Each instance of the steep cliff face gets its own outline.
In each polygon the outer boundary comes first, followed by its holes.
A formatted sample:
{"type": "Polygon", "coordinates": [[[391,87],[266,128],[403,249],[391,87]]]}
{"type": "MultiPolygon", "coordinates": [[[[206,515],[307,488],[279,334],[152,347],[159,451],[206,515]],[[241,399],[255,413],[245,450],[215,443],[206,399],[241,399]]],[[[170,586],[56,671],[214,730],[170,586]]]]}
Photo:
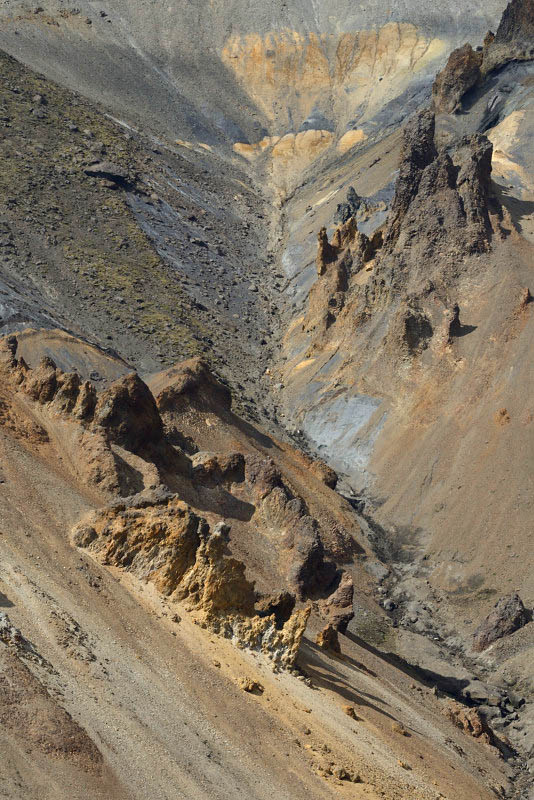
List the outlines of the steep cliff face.
{"type": "MultiPolygon", "coordinates": [[[[413,634],[433,625],[421,619],[426,606],[443,622],[440,630],[450,653],[461,643],[473,655],[471,635],[499,597],[508,597],[512,586],[532,605],[531,571],[518,565],[529,561],[527,539],[529,470],[525,466],[532,451],[527,395],[530,378],[523,359],[531,344],[529,266],[532,255],[532,160],[525,142],[530,142],[532,67],[517,24],[510,39],[501,40],[500,62],[490,60],[494,38],[487,35],[482,52],[466,46],[454,54],[434,85],[433,111],[423,111],[407,122],[402,135],[367,144],[357,156],[334,172],[337,190],[330,193],[327,180],[306,184],[287,207],[289,239],[284,256],[293,309],[274,381],[283,384],[282,401],[288,418],[339,472],[341,484],[364,512],[370,540],[399,565],[392,603],[400,603],[398,649],[408,657],[414,645],[413,634]],[[369,260],[354,258],[344,232],[351,230],[351,240],[382,241],[369,260]],[[320,232],[318,256],[308,229],[320,232]],[[360,201],[339,205],[348,191],[360,201]],[[336,230],[340,209],[349,216],[336,230]],[[503,542],[503,526],[510,536],[503,542]]],[[[533,634],[528,623],[512,633],[509,646],[497,645],[484,657],[485,666],[525,687],[533,634]]],[[[526,19],[512,3],[503,17],[526,19]]]]}

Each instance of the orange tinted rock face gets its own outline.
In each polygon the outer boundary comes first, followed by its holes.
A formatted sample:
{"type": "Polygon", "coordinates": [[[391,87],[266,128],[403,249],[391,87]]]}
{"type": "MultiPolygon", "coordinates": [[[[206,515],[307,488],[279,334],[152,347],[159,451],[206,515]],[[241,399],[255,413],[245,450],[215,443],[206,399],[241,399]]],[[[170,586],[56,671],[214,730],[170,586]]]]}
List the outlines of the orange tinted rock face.
{"type": "Polygon", "coordinates": [[[160,489],[116,502],[81,522],[72,532],[73,542],[78,546],[87,548],[106,565],[120,567],[151,583],[172,601],[185,602],[188,609],[194,613],[200,625],[235,641],[238,645],[262,652],[280,667],[294,664],[311,609],[302,609],[291,613],[294,603],[287,605],[282,619],[278,608],[266,606],[262,614],[255,611],[255,585],[245,577],[246,564],[227,555],[228,527],[221,522],[213,530],[173,493],[160,489]]]}
{"type": "Polygon", "coordinates": [[[183,503],[173,496],[163,493],[158,501],[158,495],[148,495],[115,503],[102,512],[96,512],[95,518],[75,529],[72,536],[78,541],[89,524],[95,533],[88,545],[105,564],[129,569],[140,578],[153,582],[163,594],[170,595],[178,588],[185,574],[194,564],[202,533],[207,525],[183,503]]]}
{"type": "Polygon", "coordinates": [[[392,84],[401,92],[413,75],[440,56],[445,46],[439,39],[429,39],[411,23],[389,23],[377,30],[364,30],[339,34],[304,34],[293,30],[273,31],[263,36],[258,34],[232,35],[227,41],[222,52],[222,60],[230,70],[236,74],[244,88],[270,122],[278,122],[283,130],[290,122],[286,109],[291,107],[293,119],[300,124],[317,108],[325,110],[334,106],[336,119],[347,125],[357,110],[367,107],[379,108],[392,84]],[[388,78],[380,83],[377,78],[388,78]]]}
{"type": "Polygon", "coordinates": [[[204,529],[192,568],[184,578],[177,590],[177,597],[181,600],[185,599],[208,618],[219,615],[238,614],[253,616],[255,599],[254,585],[245,578],[245,563],[226,556],[227,538],[221,525],[210,534],[204,529]]]}
{"type": "Polygon", "coordinates": [[[480,741],[487,744],[493,744],[493,734],[485,721],[475,708],[467,708],[455,702],[451,702],[443,711],[444,715],[467,734],[480,741]]]}
{"type": "Polygon", "coordinates": [[[377,29],[325,34],[305,33],[288,29],[265,34],[231,35],[223,47],[221,58],[263,115],[268,134],[256,142],[241,141],[234,144],[234,151],[249,161],[264,157],[270,172],[271,180],[282,200],[302,182],[302,173],[324,153],[335,147],[341,155],[368,139],[365,124],[393,98],[401,95],[423,70],[443,55],[446,43],[438,38],[430,38],[411,23],[389,23],[377,29]]]}

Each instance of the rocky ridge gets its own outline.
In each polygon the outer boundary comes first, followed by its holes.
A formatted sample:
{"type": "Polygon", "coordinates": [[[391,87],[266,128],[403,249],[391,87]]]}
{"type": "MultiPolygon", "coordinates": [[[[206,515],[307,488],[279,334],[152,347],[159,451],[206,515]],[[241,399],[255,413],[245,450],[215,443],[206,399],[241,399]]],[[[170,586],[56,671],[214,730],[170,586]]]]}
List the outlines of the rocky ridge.
{"type": "Polygon", "coordinates": [[[493,72],[514,61],[530,61],[534,56],[534,51],[532,46],[534,7],[531,0],[511,0],[504,11],[496,34],[490,31],[485,35],[483,47],[473,50],[471,44],[467,43],[452,52],[444,69],[437,76],[432,89],[434,107],[438,112],[453,113],[462,109],[462,100],[467,92],[481,84],[485,78],[493,72]]]}
{"type": "Polygon", "coordinates": [[[245,579],[245,563],[225,556],[229,527],[220,522],[212,532],[205,521],[198,517],[175,495],[160,492],[160,496],[149,493],[132,496],[126,503],[116,502],[110,508],[101,510],[77,525],[72,534],[73,540],[78,546],[86,547],[106,564],[129,570],[144,581],[152,581],[169,600],[185,603],[188,609],[197,612],[196,618],[201,626],[232,640],[237,646],[262,652],[278,667],[292,667],[295,663],[311,608],[303,609],[281,619],[279,614],[256,614],[254,584],[245,579]]]}
{"type": "MultiPolygon", "coordinates": [[[[345,54],[342,93],[366,64],[362,51],[412,52],[404,96],[393,78],[398,62],[393,58],[381,88],[339,142],[346,120],[333,132],[318,102],[296,133],[268,136],[256,119],[247,129],[260,148],[242,142],[242,154],[253,155],[250,170],[230,153],[240,136],[225,115],[176,144],[121,131],[133,145],[120,148],[115,123],[86,155],[78,151],[66,172],[59,160],[73,156],[69,144],[61,156],[50,145],[61,95],[43,80],[28,112],[52,159],[43,176],[61,175],[90,201],[112,198],[114,221],[131,231],[142,228],[140,270],[144,296],[137,298],[122,263],[110,262],[117,305],[150,304],[146,343],[137,346],[137,313],[122,353],[146,372],[197,352],[205,355],[143,379],[115,362],[119,380],[100,389],[71,350],[84,351],[84,340],[52,345],[53,330],[29,366],[20,348],[42,334],[29,332],[3,343],[1,415],[8,458],[48,464],[50,481],[64,479],[74,506],[58,513],[62,535],[81,517],[73,532],[78,551],[46,534],[94,585],[117,598],[111,579],[132,593],[135,609],[156,608],[182,646],[193,647],[199,664],[212,643],[213,670],[227,669],[249,704],[282,699],[272,680],[254,668],[265,656],[290,670],[278,673],[291,698],[307,699],[302,715],[314,713],[325,697],[351,702],[338,725],[347,724],[351,748],[364,703],[356,690],[365,686],[367,708],[379,701],[380,748],[367,750],[364,770],[338,745],[312,743],[303,781],[291,796],[313,796],[365,778],[365,794],[434,797],[433,784],[469,797],[506,794],[510,777],[521,791],[520,747],[527,710],[523,696],[490,695],[507,646],[520,662],[529,646],[529,613],[513,599],[485,627],[505,634],[481,652],[468,651],[470,676],[457,667],[468,637],[507,578],[490,579],[486,562],[476,575],[465,553],[479,526],[489,528],[477,541],[491,542],[493,530],[460,491],[467,482],[461,442],[477,460],[473,431],[483,432],[487,443],[527,429],[532,412],[501,396],[492,379],[495,363],[522,363],[514,348],[526,345],[530,310],[526,252],[515,202],[492,180],[493,134],[471,116],[454,115],[467,91],[486,92],[485,69],[499,56],[489,35],[482,53],[463,47],[435,83],[434,112],[417,113],[400,136],[396,123],[429,98],[429,85],[413,88],[418,48],[425,46],[431,64],[443,45],[395,22],[374,34],[345,37],[340,51],[334,38],[268,33],[224,42],[224,56],[235,61],[216,85],[227,90],[234,67],[253,60],[252,79],[272,62],[274,75],[298,53],[305,78],[311,56],[345,54]],[[300,224],[319,236],[318,255],[306,264],[315,279],[304,311],[290,293],[291,258],[274,265],[286,243],[305,261],[294,227],[280,228],[279,210],[290,217],[293,208],[302,209],[300,224]],[[293,438],[308,455],[255,427],[233,411],[231,394],[250,419],[259,414],[275,432],[281,418],[296,420],[293,438]],[[451,549],[440,553],[427,519],[439,524],[453,482],[463,507],[454,524],[444,523],[451,549]],[[269,176],[276,212],[268,259],[254,260],[265,244],[265,197],[245,184],[269,176]],[[348,459],[334,438],[346,425],[355,432],[361,413],[369,429],[362,462],[357,439],[348,459]],[[315,425],[332,448],[317,462],[306,413],[313,402],[319,406],[315,425]],[[410,666],[429,643],[450,657],[455,676],[444,678],[444,660],[410,666]],[[273,332],[281,328],[280,304],[290,324],[280,360],[272,363],[273,332]],[[385,764],[398,786],[370,775],[370,762],[388,748],[385,764]],[[176,270],[188,296],[176,313],[168,306],[176,270]],[[431,736],[447,777],[418,739],[421,728],[431,736]],[[219,373],[233,384],[232,394],[211,372],[205,358],[213,348],[219,373]],[[423,712],[415,720],[400,694],[413,692],[423,712]],[[172,353],[155,349],[160,329],[172,343],[172,353]],[[351,393],[341,425],[331,410],[351,393]],[[384,696],[384,674],[403,691],[384,696]],[[354,476],[369,481],[359,498],[351,485],[354,476]],[[502,747],[490,724],[501,730],[514,726],[502,747]],[[367,186],[352,179],[366,160],[367,186]],[[491,432],[473,416],[482,404],[491,432]],[[341,205],[349,181],[366,200],[363,208],[355,189],[341,205]],[[191,271],[201,264],[198,284],[187,286],[191,271]],[[458,383],[468,371],[476,372],[477,384],[458,383]],[[179,635],[195,620],[198,636],[179,635]],[[225,231],[239,225],[238,246],[225,231]],[[415,676],[413,686],[399,680],[402,671],[415,676]],[[477,673],[489,680],[476,694],[477,673]],[[309,769],[326,784],[309,784],[309,769]],[[388,671],[390,648],[400,660],[388,671]],[[439,433],[458,446],[451,454],[439,433]],[[293,401],[298,415],[282,416],[293,401]],[[341,225],[332,232],[335,206],[341,225]],[[299,696],[297,679],[311,692],[299,696]],[[332,491],[339,485],[351,504],[332,491]],[[225,646],[234,642],[244,660],[225,646]],[[469,705],[451,705],[449,694],[469,705]],[[364,479],[371,451],[375,462],[364,479]],[[434,454],[448,454],[446,467],[434,454]]],[[[4,23],[21,31],[60,28],[62,38],[97,28],[90,16],[49,14],[49,8],[4,23]]],[[[514,51],[528,58],[526,4],[511,3],[495,38],[507,65],[514,51]]],[[[6,204],[9,271],[21,264],[33,276],[32,250],[24,250],[29,231],[14,230],[22,215],[10,195],[6,204]]],[[[30,97],[27,74],[7,59],[7,69],[25,84],[6,111],[6,130],[13,126],[22,164],[28,166],[20,115],[30,97]]],[[[53,610],[59,641],[84,642],[77,620],[53,610]]],[[[63,213],[47,208],[46,251],[64,242],[63,213]]],[[[299,76],[292,105],[297,121],[309,97],[299,76]]],[[[11,294],[7,326],[23,327],[34,312],[19,316],[11,294]]],[[[101,670],[102,662],[75,657],[83,669],[101,670]]],[[[274,92],[271,126],[283,119],[274,92]]],[[[81,126],[76,111],[66,130],[75,137],[81,126]]],[[[46,303],[35,319],[54,325],[46,303]]],[[[244,95],[234,112],[253,115],[244,95]]],[[[127,627],[135,614],[121,594],[127,627]]],[[[130,247],[129,235],[116,243],[118,254],[130,247]]],[[[3,588],[21,587],[13,571],[3,588]]],[[[19,552],[31,564],[33,542],[19,552]]],[[[96,113],[81,101],[84,119],[96,113]]],[[[186,794],[198,795],[203,776],[186,794]]],[[[76,317],[74,305],[59,324],[76,317]]],[[[114,26],[101,15],[98,26],[114,26]]],[[[90,330],[80,316],[79,332],[90,330]]],[[[308,277],[298,287],[305,297],[308,277]]]]}
{"type": "MultiPolygon", "coordinates": [[[[191,454],[192,444],[175,425],[193,406],[197,411],[231,415],[231,394],[216,380],[202,360],[186,363],[156,398],[137,374],[127,374],[99,393],[89,381],[82,382],[77,372],[63,373],[48,356],[32,371],[22,357],[17,358],[17,336],[3,339],[3,379],[44,413],[35,429],[21,428],[19,413],[10,413],[5,402],[5,423],[18,435],[31,436],[32,443],[43,444],[52,441],[45,427],[51,418],[59,418],[77,440],[76,474],[92,488],[109,497],[121,495],[129,499],[116,501],[106,510],[97,512],[92,522],[84,521],[74,534],[75,542],[91,548],[107,564],[132,570],[137,576],[153,581],[159,590],[202,613],[202,624],[241,643],[270,653],[275,662],[293,665],[310,610],[296,611],[279,629],[281,604],[271,600],[274,616],[264,614],[269,604],[264,596],[262,617],[255,614],[254,584],[245,579],[245,564],[237,559],[224,557],[230,527],[223,519],[211,526],[178,498],[186,496],[202,508],[202,492],[215,497],[228,497],[224,503],[231,517],[241,507],[249,509],[243,523],[255,514],[254,525],[277,531],[279,546],[273,565],[285,589],[295,591],[300,602],[310,598],[320,602],[323,614],[344,630],[352,616],[352,579],[336,566],[319,522],[310,515],[305,501],[293,493],[272,460],[257,453],[191,454]],[[169,492],[165,485],[180,486],[179,494],[169,492]],[[177,440],[190,451],[182,450],[177,440]]],[[[332,479],[328,471],[323,486],[332,479]]]]}

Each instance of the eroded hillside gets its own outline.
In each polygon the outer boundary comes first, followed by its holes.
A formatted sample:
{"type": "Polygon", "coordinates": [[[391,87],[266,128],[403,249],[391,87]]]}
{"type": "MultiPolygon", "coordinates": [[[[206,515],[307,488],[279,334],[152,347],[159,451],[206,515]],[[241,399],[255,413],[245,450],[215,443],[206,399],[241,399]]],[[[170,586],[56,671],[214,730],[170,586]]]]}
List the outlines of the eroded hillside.
{"type": "Polygon", "coordinates": [[[5,797],[253,798],[530,798],[534,760],[532,561],[530,550],[532,257],[533,237],[532,89],[534,48],[532,0],[480,4],[368,3],[133,3],[49,2],[36,8],[11,0],[0,10],[0,156],[0,373],[0,716],[3,728],[0,769],[5,797]]]}

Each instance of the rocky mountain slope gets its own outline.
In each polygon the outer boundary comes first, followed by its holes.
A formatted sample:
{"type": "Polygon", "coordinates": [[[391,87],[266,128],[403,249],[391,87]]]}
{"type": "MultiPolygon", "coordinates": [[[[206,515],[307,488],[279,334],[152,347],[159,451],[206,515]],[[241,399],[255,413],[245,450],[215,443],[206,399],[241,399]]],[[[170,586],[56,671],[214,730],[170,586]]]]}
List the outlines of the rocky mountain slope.
{"type": "Polygon", "coordinates": [[[0,9],[0,156],[0,648],[1,790],[6,798],[207,798],[250,797],[459,798],[531,798],[534,767],[533,605],[530,509],[532,450],[530,384],[534,170],[532,155],[534,48],[531,0],[481,4],[367,3],[153,3],[51,2],[34,7],[10,0],[0,9]]]}

